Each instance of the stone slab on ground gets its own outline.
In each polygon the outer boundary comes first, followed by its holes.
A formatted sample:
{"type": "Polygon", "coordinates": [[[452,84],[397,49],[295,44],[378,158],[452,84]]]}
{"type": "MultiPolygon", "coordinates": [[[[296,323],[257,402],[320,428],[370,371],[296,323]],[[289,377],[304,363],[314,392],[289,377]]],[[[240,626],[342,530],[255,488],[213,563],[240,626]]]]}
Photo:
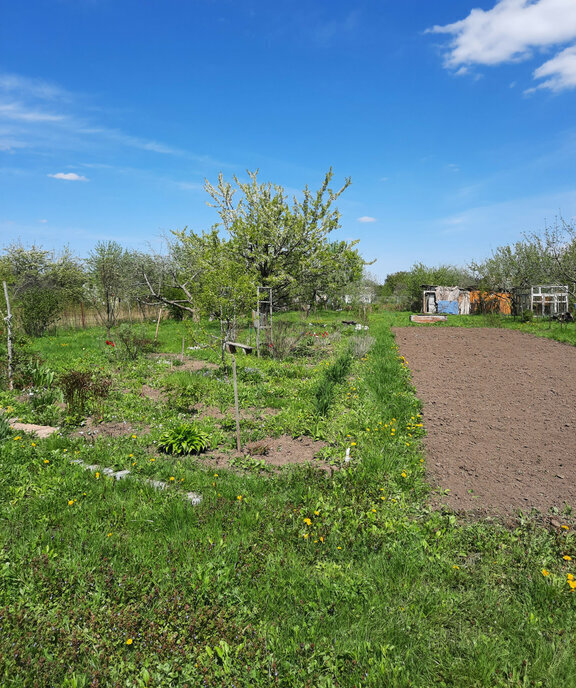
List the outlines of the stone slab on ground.
{"type": "Polygon", "coordinates": [[[60,429],[58,427],[46,426],[18,422],[10,420],[10,424],[13,430],[18,431],[31,433],[37,435],[41,439],[47,438],[60,429]]]}

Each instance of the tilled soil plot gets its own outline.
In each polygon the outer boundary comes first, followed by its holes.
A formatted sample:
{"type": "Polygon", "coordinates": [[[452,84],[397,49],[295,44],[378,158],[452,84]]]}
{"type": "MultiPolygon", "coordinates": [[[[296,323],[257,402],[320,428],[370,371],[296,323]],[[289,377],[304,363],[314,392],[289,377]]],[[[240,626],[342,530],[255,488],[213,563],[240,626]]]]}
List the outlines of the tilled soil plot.
{"type": "Polygon", "coordinates": [[[442,490],[437,500],[455,510],[475,511],[479,514],[527,512],[534,507],[545,514],[552,507],[576,506],[576,347],[511,330],[475,328],[395,328],[394,332],[400,352],[407,360],[418,396],[424,403],[423,415],[427,436],[425,440],[429,483],[442,490]]]}

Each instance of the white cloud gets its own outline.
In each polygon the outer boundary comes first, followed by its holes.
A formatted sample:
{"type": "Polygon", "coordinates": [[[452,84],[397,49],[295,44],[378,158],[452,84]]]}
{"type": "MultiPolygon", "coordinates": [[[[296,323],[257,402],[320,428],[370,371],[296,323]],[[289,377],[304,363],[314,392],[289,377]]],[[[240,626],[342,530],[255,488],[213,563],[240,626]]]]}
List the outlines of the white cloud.
{"type": "Polygon", "coordinates": [[[48,174],[49,177],[56,179],[70,181],[89,181],[87,177],[79,175],[75,173],[57,173],[55,174],[48,174]]]}
{"type": "Polygon", "coordinates": [[[17,103],[0,103],[0,118],[15,120],[26,122],[60,122],[67,118],[62,115],[57,115],[36,110],[29,109],[17,103]]]}
{"type": "Polygon", "coordinates": [[[39,220],[38,221],[38,222],[44,224],[48,222],[48,220],[46,219],[41,219],[39,220]]]}
{"type": "MultiPolygon", "coordinates": [[[[507,62],[519,62],[532,57],[534,51],[572,43],[576,38],[576,2],[572,0],[501,0],[490,10],[473,9],[465,19],[443,26],[433,26],[427,33],[447,34],[452,36],[445,58],[445,65],[463,75],[471,65],[495,65],[507,62]]],[[[533,75],[537,78],[552,77],[539,87],[560,90],[576,86],[573,47],[563,51],[537,69],[533,75]]]]}
{"type": "Polygon", "coordinates": [[[357,218],[357,221],[363,223],[369,223],[376,222],[376,218],[368,216],[364,216],[357,218]]]}
{"type": "Polygon", "coordinates": [[[539,67],[534,73],[534,77],[539,79],[542,78],[550,77],[536,88],[541,89],[546,88],[554,91],[558,91],[569,88],[576,88],[576,46],[572,46],[560,52],[556,56],[539,67]]]}
{"type": "Polygon", "coordinates": [[[3,73],[0,76],[0,89],[7,92],[14,92],[43,100],[65,99],[69,99],[69,94],[61,88],[43,80],[37,79],[32,79],[13,74],[3,73]]]}

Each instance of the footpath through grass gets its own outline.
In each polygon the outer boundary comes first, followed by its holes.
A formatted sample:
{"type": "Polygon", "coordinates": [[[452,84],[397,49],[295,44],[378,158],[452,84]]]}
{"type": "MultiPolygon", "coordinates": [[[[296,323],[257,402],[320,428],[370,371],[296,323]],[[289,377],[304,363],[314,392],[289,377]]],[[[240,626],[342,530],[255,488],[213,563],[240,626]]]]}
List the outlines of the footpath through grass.
{"type": "MultiPolygon", "coordinates": [[[[175,407],[131,394],[144,381],[160,385],[159,364],[143,360],[116,372],[122,390],[107,403],[103,416],[148,422],[152,432],[89,442],[66,433],[41,441],[23,434],[0,443],[0,686],[296,686],[325,687],[536,686],[573,687],[575,674],[576,588],[576,536],[569,526],[550,533],[528,518],[513,530],[492,522],[470,522],[428,509],[419,404],[389,328],[400,317],[375,316],[369,332],[377,340],[368,355],[354,359],[343,381],[340,368],[327,372],[347,349],[346,335],[314,368],[297,361],[242,360],[239,371],[243,404],[282,408],[263,428],[245,423],[246,440],[266,434],[308,433],[327,440],[326,457],[352,457],[332,473],[296,466],[271,477],[256,471],[211,470],[192,458],[159,457],[152,444],[175,407]],[[70,458],[131,470],[138,479],[116,481],[70,463],[70,458]],[[325,417],[313,409],[324,380],[329,380],[330,403],[321,404],[325,417]],[[199,506],[191,506],[180,494],[192,489],[205,497],[199,506]],[[170,488],[158,492],[139,478],[165,479],[170,488]]],[[[100,332],[70,333],[40,343],[51,366],[64,369],[76,355],[93,365],[110,370],[100,332]]],[[[227,382],[207,377],[201,392],[224,407],[230,400],[227,382]]],[[[206,429],[226,444],[227,434],[206,420],[206,429]]],[[[2,399],[25,411],[16,398],[4,393],[2,399]]],[[[177,352],[178,336],[168,338],[177,352]]]]}

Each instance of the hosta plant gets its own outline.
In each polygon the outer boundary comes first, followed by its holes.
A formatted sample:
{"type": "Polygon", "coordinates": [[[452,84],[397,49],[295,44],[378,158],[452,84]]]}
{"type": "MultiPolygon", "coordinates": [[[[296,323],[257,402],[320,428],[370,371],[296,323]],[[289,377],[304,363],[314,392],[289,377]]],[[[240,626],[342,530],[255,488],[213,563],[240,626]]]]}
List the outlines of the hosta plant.
{"type": "Polygon", "coordinates": [[[158,442],[159,449],[165,453],[175,455],[198,454],[206,450],[209,446],[209,438],[207,434],[197,429],[194,425],[183,423],[169,430],[162,434],[158,442]]]}

